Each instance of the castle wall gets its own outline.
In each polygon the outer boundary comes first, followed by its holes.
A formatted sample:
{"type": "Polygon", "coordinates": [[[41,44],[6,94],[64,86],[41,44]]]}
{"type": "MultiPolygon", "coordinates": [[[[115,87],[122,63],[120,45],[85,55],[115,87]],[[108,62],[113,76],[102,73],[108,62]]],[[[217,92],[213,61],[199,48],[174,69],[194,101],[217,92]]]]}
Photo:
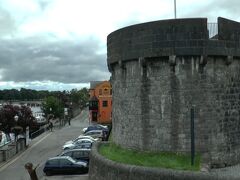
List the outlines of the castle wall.
{"type": "MultiPolygon", "coordinates": [[[[239,163],[240,158],[240,67],[238,41],[231,41],[226,39],[232,35],[222,36],[224,40],[209,40],[207,32],[206,19],[191,19],[189,20],[175,20],[154,22],[127,27],[110,34],[108,40],[108,61],[109,69],[112,73],[113,103],[113,141],[121,146],[138,150],[157,151],[190,152],[191,135],[190,132],[190,110],[193,106],[195,110],[195,139],[196,151],[203,155],[204,160],[212,164],[225,164],[229,165],[239,163]],[[154,42],[158,41],[156,34],[162,34],[160,42],[154,50],[153,46],[154,42]],[[146,36],[155,38],[145,39],[146,36]],[[141,44],[144,46],[135,46],[141,44]],[[145,47],[146,43],[150,45],[145,47]]],[[[219,19],[221,26],[219,31],[224,35],[224,23],[231,27],[231,22],[228,22],[224,19],[219,19]]]]}
{"type": "Polygon", "coordinates": [[[162,58],[150,59],[146,62],[146,67],[142,67],[138,60],[126,62],[124,70],[119,65],[115,65],[112,79],[113,93],[113,141],[125,147],[143,150],[159,151],[190,152],[190,111],[191,107],[195,106],[195,135],[196,151],[204,153],[208,153],[212,162],[224,161],[225,163],[236,162],[240,160],[239,154],[240,146],[240,123],[239,119],[240,101],[240,61],[234,60],[231,65],[226,65],[224,59],[218,58],[208,58],[208,62],[204,68],[199,65],[200,57],[192,57],[188,58],[177,58],[174,72],[170,67],[167,59],[162,58]]]}

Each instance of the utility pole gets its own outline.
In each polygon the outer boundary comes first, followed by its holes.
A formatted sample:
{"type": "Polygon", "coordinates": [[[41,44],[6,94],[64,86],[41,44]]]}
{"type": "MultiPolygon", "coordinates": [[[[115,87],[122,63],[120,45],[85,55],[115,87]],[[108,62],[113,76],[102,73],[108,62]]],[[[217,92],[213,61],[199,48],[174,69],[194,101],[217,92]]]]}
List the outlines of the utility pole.
{"type": "Polygon", "coordinates": [[[190,122],[191,126],[191,166],[195,165],[194,164],[195,154],[195,137],[194,122],[194,105],[191,109],[191,124],[190,122]]]}
{"type": "Polygon", "coordinates": [[[177,18],[176,15],[176,0],[174,0],[174,14],[175,20],[177,18]]]}

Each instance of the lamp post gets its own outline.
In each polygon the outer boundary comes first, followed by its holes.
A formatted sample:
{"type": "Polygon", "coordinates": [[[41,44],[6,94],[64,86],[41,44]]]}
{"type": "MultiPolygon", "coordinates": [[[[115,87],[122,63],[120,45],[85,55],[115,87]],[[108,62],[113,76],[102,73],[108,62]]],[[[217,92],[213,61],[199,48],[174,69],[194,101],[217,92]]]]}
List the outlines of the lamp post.
{"type": "Polygon", "coordinates": [[[194,107],[195,106],[191,107],[191,166],[195,165],[194,164],[195,154],[195,137],[194,124],[195,126],[194,121],[194,113],[195,115],[194,111],[194,107]]]}
{"type": "Polygon", "coordinates": [[[15,123],[16,123],[14,132],[15,136],[16,149],[16,153],[18,153],[18,148],[17,137],[18,135],[17,130],[16,126],[17,128],[17,124],[19,117],[20,116],[16,115],[14,117],[15,123]]]}
{"type": "Polygon", "coordinates": [[[52,110],[51,106],[49,109],[51,115],[52,110]]]}
{"type": "Polygon", "coordinates": [[[48,121],[49,123],[52,116],[52,108],[50,106],[49,110],[48,121]]]}

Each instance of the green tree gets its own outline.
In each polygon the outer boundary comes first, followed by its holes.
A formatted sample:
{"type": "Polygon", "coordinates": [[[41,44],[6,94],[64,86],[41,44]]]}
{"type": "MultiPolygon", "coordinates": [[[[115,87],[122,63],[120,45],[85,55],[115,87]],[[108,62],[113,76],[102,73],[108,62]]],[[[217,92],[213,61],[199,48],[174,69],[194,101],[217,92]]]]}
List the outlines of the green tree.
{"type": "Polygon", "coordinates": [[[73,89],[71,90],[69,95],[70,97],[69,96],[69,101],[70,101],[75,105],[77,105],[81,107],[81,108],[84,107],[89,100],[89,93],[87,88],[83,88],[79,90],[75,89],[73,89]]]}
{"type": "Polygon", "coordinates": [[[50,97],[45,98],[42,105],[42,109],[46,116],[47,117],[51,116],[49,115],[54,115],[54,117],[56,117],[61,118],[63,115],[64,111],[64,107],[62,101],[60,99],[53,96],[48,96],[50,97]]]}
{"type": "Polygon", "coordinates": [[[25,131],[27,126],[30,126],[30,130],[32,125],[33,125],[33,121],[35,120],[35,117],[33,117],[32,111],[30,107],[26,106],[21,106],[18,112],[19,116],[19,123],[18,123],[22,128],[23,126],[24,131],[25,131]]]}
{"type": "Polygon", "coordinates": [[[87,102],[89,101],[89,90],[86,88],[82,88],[82,89],[78,91],[78,92],[80,99],[80,105],[81,107],[85,107],[87,102]]]}
{"type": "Polygon", "coordinates": [[[75,104],[79,104],[80,98],[79,94],[78,93],[77,89],[72,89],[70,92],[70,101],[74,103],[75,104]]]}

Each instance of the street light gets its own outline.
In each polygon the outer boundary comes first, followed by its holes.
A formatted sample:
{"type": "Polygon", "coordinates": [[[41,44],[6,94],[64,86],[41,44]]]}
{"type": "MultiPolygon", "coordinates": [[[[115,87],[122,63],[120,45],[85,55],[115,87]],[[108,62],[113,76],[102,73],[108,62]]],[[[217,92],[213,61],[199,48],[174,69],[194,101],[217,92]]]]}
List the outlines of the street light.
{"type": "Polygon", "coordinates": [[[16,149],[16,153],[18,153],[18,149],[17,136],[18,135],[16,127],[17,127],[17,124],[19,117],[20,116],[16,115],[14,117],[15,123],[16,123],[14,132],[15,136],[16,149]]]}
{"type": "Polygon", "coordinates": [[[50,106],[48,116],[48,122],[51,118],[52,114],[52,108],[50,106]]]}
{"type": "Polygon", "coordinates": [[[20,116],[16,115],[15,114],[14,119],[16,123],[17,124],[19,117],[20,116]]]}
{"type": "Polygon", "coordinates": [[[50,111],[50,115],[52,111],[52,110],[51,106],[49,109],[50,111]]]}

